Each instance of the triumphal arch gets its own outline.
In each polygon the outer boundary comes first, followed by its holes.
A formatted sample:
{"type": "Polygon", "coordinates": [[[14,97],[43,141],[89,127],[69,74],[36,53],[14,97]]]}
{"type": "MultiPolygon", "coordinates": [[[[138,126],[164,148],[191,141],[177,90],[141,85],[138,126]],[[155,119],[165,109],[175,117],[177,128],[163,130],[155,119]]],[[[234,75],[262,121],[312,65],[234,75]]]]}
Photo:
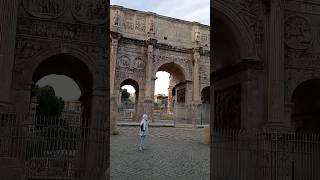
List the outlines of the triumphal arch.
{"type": "Polygon", "coordinates": [[[211,77],[211,132],[212,137],[211,148],[211,161],[212,165],[211,176],[215,179],[225,179],[237,177],[245,177],[245,179],[270,179],[287,178],[300,179],[305,178],[316,179],[320,178],[318,161],[312,163],[310,159],[317,159],[319,152],[319,134],[320,125],[319,121],[320,101],[319,91],[320,73],[319,69],[320,55],[320,28],[319,24],[320,14],[320,2],[316,0],[301,1],[281,0],[212,0],[211,5],[212,46],[211,77]],[[230,129],[229,134],[221,132],[219,128],[230,129]],[[228,167],[234,167],[235,171],[222,171],[228,167]],[[239,165],[224,163],[228,161],[240,163],[239,165]],[[232,147],[234,151],[230,152],[226,150],[232,147]],[[312,164],[307,168],[302,164],[312,164]],[[308,152],[312,152],[307,157],[304,155],[308,152]],[[317,139],[311,136],[317,135],[317,139]],[[233,136],[233,140],[227,139],[233,136]],[[231,142],[237,144],[231,146],[231,142]],[[253,155],[249,157],[245,153],[253,155]]]}
{"type": "Polygon", "coordinates": [[[108,97],[109,91],[109,64],[106,60],[108,56],[107,34],[109,26],[109,1],[105,0],[5,0],[0,2],[0,70],[0,77],[1,81],[0,90],[1,134],[1,147],[9,147],[5,150],[1,148],[1,165],[1,178],[10,179],[15,175],[15,179],[27,178],[52,177],[56,178],[97,179],[103,177],[108,167],[109,150],[109,101],[108,97]],[[75,81],[81,89],[82,118],[80,127],[74,128],[62,123],[57,123],[59,119],[53,120],[54,116],[41,119],[29,116],[32,88],[39,79],[51,74],[66,75],[75,81]],[[6,176],[8,163],[11,163],[15,170],[19,169],[19,174],[15,171],[10,176],[6,176]],[[65,169],[49,167],[59,162],[66,164],[65,169]],[[55,144],[53,139],[60,139],[59,147],[55,144]],[[39,147],[35,149],[30,146],[36,143],[39,147]],[[100,139],[94,142],[88,139],[100,139]],[[54,135],[49,139],[50,132],[54,135]],[[71,138],[74,144],[70,146],[71,138]],[[66,139],[68,132],[70,139],[66,139]],[[5,135],[8,139],[2,139],[5,135]],[[15,138],[12,137],[15,132],[15,138]]]}
{"type": "Polygon", "coordinates": [[[316,1],[288,1],[284,0],[256,1],[241,0],[233,1],[214,0],[211,5],[213,30],[212,60],[211,67],[212,92],[214,123],[217,127],[232,127],[243,128],[276,125],[295,128],[310,128],[318,123],[314,120],[319,116],[315,113],[320,107],[315,102],[319,100],[319,95],[316,93],[320,76],[318,64],[320,51],[319,30],[318,20],[320,13],[320,3],[316,1]]]}
{"type": "MultiPolygon", "coordinates": [[[[129,9],[119,6],[111,6],[110,21],[111,54],[110,55],[110,86],[112,102],[112,110],[115,114],[117,111],[120,87],[124,85],[132,85],[136,90],[136,116],[135,120],[139,120],[143,113],[149,114],[152,118],[156,72],[161,71],[165,71],[171,74],[169,90],[169,106],[175,106],[175,118],[192,121],[196,118],[201,118],[195,113],[202,103],[201,94],[205,94],[209,92],[210,44],[210,30],[208,26],[195,22],[190,22],[163,16],[150,12],[145,12],[129,9]]],[[[112,119],[116,121],[118,115],[114,115],[112,119]]]]}

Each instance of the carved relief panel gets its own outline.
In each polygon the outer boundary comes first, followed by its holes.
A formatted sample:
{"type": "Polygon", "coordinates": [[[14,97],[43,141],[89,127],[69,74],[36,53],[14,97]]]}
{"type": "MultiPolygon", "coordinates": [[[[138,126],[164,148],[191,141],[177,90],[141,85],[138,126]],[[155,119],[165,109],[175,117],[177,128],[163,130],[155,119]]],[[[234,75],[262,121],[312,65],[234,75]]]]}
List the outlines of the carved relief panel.
{"type": "Polygon", "coordinates": [[[214,104],[215,110],[214,108],[215,113],[214,122],[214,127],[219,128],[241,128],[241,84],[239,84],[223,89],[214,91],[214,104]]]}
{"type": "Polygon", "coordinates": [[[285,41],[287,45],[291,48],[296,49],[305,49],[309,48],[312,44],[313,39],[312,34],[311,27],[308,21],[304,18],[300,16],[294,16],[287,18],[287,19],[285,23],[285,41]]]}
{"type": "Polygon", "coordinates": [[[32,15],[33,16],[41,18],[56,18],[63,14],[66,9],[66,0],[23,0],[22,3],[22,4],[26,11],[32,15]]]}
{"type": "Polygon", "coordinates": [[[143,16],[138,16],[137,14],[135,22],[135,29],[140,32],[145,33],[146,31],[146,18],[143,16]]]}
{"type": "Polygon", "coordinates": [[[185,101],[186,92],[186,88],[181,88],[183,89],[178,89],[177,92],[177,102],[180,103],[184,103],[185,101]]]}
{"type": "Polygon", "coordinates": [[[122,81],[129,78],[132,79],[134,78],[137,82],[143,82],[145,78],[146,56],[145,48],[134,44],[128,44],[120,43],[118,53],[116,71],[116,78],[118,81],[122,81]]]}
{"type": "Polygon", "coordinates": [[[106,6],[108,5],[107,0],[94,0],[96,1],[88,0],[72,0],[72,10],[73,14],[77,20],[90,24],[104,24],[107,20],[106,18],[107,8],[110,8],[106,6]]]}

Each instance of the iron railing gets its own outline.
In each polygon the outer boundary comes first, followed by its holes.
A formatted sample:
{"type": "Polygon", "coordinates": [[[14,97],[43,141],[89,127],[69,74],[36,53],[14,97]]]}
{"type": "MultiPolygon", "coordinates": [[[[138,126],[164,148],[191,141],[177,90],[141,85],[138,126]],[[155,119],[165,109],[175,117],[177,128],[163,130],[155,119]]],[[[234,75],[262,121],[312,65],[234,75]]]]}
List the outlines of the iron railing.
{"type": "MultiPolygon", "coordinates": [[[[28,114],[7,114],[0,114],[0,156],[12,158],[23,165],[21,177],[25,177],[27,180],[40,179],[80,179],[87,178],[94,179],[100,177],[104,174],[108,164],[108,149],[109,143],[108,134],[108,130],[104,128],[95,128],[82,125],[69,124],[67,119],[59,117],[37,116],[31,116],[28,114]]],[[[85,119],[81,119],[82,124],[89,124],[83,123],[85,119]]]]}
{"type": "Polygon", "coordinates": [[[211,179],[218,180],[297,180],[316,180],[320,179],[320,133],[316,132],[297,132],[262,130],[232,129],[214,129],[212,133],[211,154],[212,171],[211,172],[211,179]]]}

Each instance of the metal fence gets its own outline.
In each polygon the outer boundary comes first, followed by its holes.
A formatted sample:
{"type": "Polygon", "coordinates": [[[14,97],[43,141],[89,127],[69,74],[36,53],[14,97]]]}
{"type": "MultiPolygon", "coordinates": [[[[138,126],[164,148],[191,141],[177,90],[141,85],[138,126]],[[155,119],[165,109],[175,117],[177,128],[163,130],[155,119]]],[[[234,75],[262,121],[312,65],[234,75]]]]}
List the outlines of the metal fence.
{"type": "Polygon", "coordinates": [[[100,177],[104,174],[108,164],[108,131],[102,127],[99,129],[81,125],[78,126],[70,125],[66,119],[59,117],[31,116],[27,114],[9,114],[0,114],[0,156],[12,158],[19,164],[21,164],[21,176],[28,180],[45,179],[80,179],[87,178],[94,179],[100,177]]]}
{"type": "Polygon", "coordinates": [[[320,133],[314,132],[288,132],[276,131],[256,130],[234,129],[214,129],[212,133],[211,156],[212,169],[211,174],[211,179],[218,180],[320,180],[320,133]]]}

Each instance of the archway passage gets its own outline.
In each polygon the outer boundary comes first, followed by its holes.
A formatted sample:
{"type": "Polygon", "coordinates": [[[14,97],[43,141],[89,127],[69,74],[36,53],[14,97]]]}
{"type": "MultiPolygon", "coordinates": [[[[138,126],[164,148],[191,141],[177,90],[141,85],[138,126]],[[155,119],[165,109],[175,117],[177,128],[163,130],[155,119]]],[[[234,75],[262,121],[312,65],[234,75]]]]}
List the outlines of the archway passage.
{"type": "Polygon", "coordinates": [[[120,85],[120,89],[119,96],[118,105],[119,103],[118,109],[120,113],[120,120],[136,120],[138,115],[139,105],[139,86],[138,82],[132,79],[127,79],[123,81],[122,81],[120,85]],[[124,97],[124,96],[128,96],[129,97],[124,97]],[[132,90],[133,88],[133,92],[132,90]]]}
{"type": "MultiPolygon", "coordinates": [[[[233,19],[231,19],[225,14],[214,8],[214,16],[211,16],[213,23],[213,57],[211,77],[211,81],[212,91],[211,96],[214,101],[212,102],[213,106],[214,118],[212,126],[218,128],[241,128],[241,111],[242,107],[241,100],[241,83],[247,81],[241,74],[244,68],[241,65],[241,52],[242,48],[240,44],[245,42],[240,42],[241,36],[238,27],[233,23],[233,19]]],[[[210,89],[206,89],[206,91],[210,91],[210,89]]]]}
{"type": "Polygon", "coordinates": [[[292,108],[291,122],[293,127],[297,130],[320,130],[320,79],[312,79],[314,80],[309,80],[302,83],[297,87],[293,93],[292,98],[293,107],[292,108]]]}
{"type": "Polygon", "coordinates": [[[88,67],[82,61],[75,57],[68,54],[60,54],[51,57],[39,64],[34,73],[32,78],[33,82],[37,82],[38,81],[42,78],[46,76],[51,74],[64,75],[69,77],[77,83],[80,88],[82,94],[88,94],[92,93],[93,83],[93,77],[88,67]]]}
{"type": "MultiPolygon", "coordinates": [[[[191,84],[186,81],[185,70],[179,65],[175,63],[171,62],[172,63],[166,63],[160,66],[157,72],[165,72],[169,74],[168,85],[167,89],[167,93],[159,94],[155,94],[154,103],[154,121],[168,120],[175,121],[184,120],[188,119],[185,110],[185,106],[191,99],[191,94],[188,99],[186,94],[189,89],[189,93],[192,91],[188,88],[192,88],[191,84]]],[[[164,86],[162,84],[158,86],[164,86]]],[[[153,90],[155,91],[156,86],[153,90]]]]}
{"type": "Polygon", "coordinates": [[[88,127],[91,113],[91,98],[93,87],[93,78],[92,74],[87,66],[79,59],[75,57],[68,54],[59,54],[48,58],[39,64],[34,73],[32,79],[34,83],[38,82],[42,78],[46,76],[51,74],[64,75],[72,79],[77,84],[80,89],[81,93],[79,100],[81,102],[82,112],[81,119],[82,117],[81,126],[88,127]]]}
{"type": "MultiPolygon", "coordinates": [[[[62,161],[66,164],[66,168],[56,176],[69,178],[77,176],[82,176],[85,171],[90,168],[99,166],[106,161],[105,148],[108,143],[107,135],[108,131],[105,127],[105,120],[107,107],[105,96],[107,92],[103,93],[94,89],[96,84],[102,83],[97,78],[93,78],[93,73],[90,69],[86,61],[75,57],[69,54],[58,54],[42,60],[32,73],[32,80],[35,84],[42,78],[53,74],[60,75],[64,75],[72,79],[78,86],[81,92],[80,101],[81,112],[80,119],[77,125],[72,125],[62,116],[35,116],[34,123],[35,127],[32,141],[30,141],[24,150],[29,153],[26,156],[25,164],[41,164],[44,160],[49,158],[47,164],[54,164],[58,161],[62,161]],[[99,139],[99,141],[93,141],[93,139],[99,139]]],[[[38,176],[39,173],[31,169],[26,172],[27,176],[38,176]]],[[[37,167],[42,174],[49,176],[50,172],[42,167],[37,167]]]]}
{"type": "Polygon", "coordinates": [[[81,121],[81,102],[79,101],[81,94],[79,86],[70,78],[64,75],[49,75],[40,79],[32,89],[32,98],[30,106],[30,114],[34,115],[61,116],[61,119],[63,119],[67,125],[74,127],[80,127],[81,121]]]}
{"type": "Polygon", "coordinates": [[[201,92],[201,102],[202,100],[201,109],[201,117],[200,122],[201,126],[203,124],[210,124],[210,86],[203,88],[201,92]]]}

